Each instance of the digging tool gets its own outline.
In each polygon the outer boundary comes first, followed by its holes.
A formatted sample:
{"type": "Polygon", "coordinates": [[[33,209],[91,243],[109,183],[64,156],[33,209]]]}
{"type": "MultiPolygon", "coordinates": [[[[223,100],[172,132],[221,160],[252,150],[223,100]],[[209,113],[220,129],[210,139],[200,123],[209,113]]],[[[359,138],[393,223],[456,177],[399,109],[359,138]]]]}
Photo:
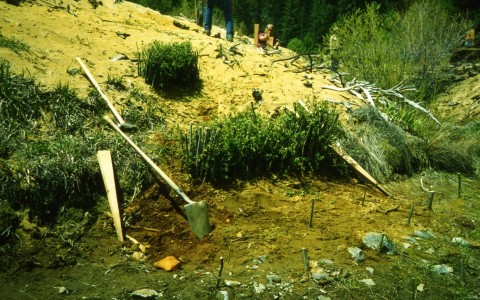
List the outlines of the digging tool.
{"type": "Polygon", "coordinates": [[[195,235],[201,240],[212,231],[210,226],[207,205],[205,201],[195,202],[189,199],[187,195],[152,161],[119,127],[107,116],[104,116],[104,119],[127,141],[142,157],[170,186],[175,192],[185,200],[188,204],[184,206],[185,211],[191,228],[195,235]]]}
{"type": "Polygon", "coordinates": [[[78,62],[84,71],[88,78],[92,84],[97,90],[101,96],[105,101],[118,121],[119,123],[118,127],[122,129],[135,129],[136,127],[135,125],[125,122],[125,121],[118,112],[115,108],[113,104],[109,101],[108,97],[103,93],[99,85],[87,67],[79,57],[76,57],[77,62],[78,62]]]}

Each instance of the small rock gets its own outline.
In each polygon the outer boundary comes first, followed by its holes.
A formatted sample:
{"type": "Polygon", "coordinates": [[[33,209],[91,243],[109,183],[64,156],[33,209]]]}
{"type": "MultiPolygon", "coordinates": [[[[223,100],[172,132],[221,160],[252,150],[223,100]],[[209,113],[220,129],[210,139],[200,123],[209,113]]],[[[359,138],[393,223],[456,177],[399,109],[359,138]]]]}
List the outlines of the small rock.
{"type": "Polygon", "coordinates": [[[334,265],[334,262],[332,260],[326,259],[321,259],[320,262],[320,264],[329,266],[334,265]]]}
{"type": "Polygon", "coordinates": [[[58,290],[60,294],[69,294],[70,292],[66,287],[62,286],[58,287],[56,287],[58,290]]]}
{"type": "Polygon", "coordinates": [[[322,268],[317,268],[313,268],[311,271],[311,274],[313,279],[318,282],[324,281],[328,281],[330,279],[329,274],[322,268]]]}
{"type": "Polygon", "coordinates": [[[272,274],[270,275],[266,275],[267,279],[269,282],[269,284],[277,283],[281,282],[281,277],[277,275],[272,274]]]}
{"type": "Polygon", "coordinates": [[[253,262],[260,264],[265,263],[265,260],[266,262],[268,256],[266,255],[262,255],[257,258],[253,260],[255,261],[253,262]]]}
{"type": "Polygon", "coordinates": [[[423,292],[424,290],[425,285],[422,283],[418,285],[416,289],[417,289],[417,291],[423,292]]]}
{"type": "Polygon", "coordinates": [[[154,266],[157,268],[159,268],[163,269],[167,271],[172,271],[178,267],[179,267],[180,263],[182,263],[173,256],[168,256],[163,259],[159,261],[155,262],[154,266]]]}
{"type": "Polygon", "coordinates": [[[359,263],[364,261],[365,260],[365,256],[363,252],[360,248],[356,247],[350,247],[349,246],[348,251],[352,256],[352,258],[355,262],[359,263]]]}
{"type": "Polygon", "coordinates": [[[470,243],[461,237],[455,237],[452,239],[452,243],[460,244],[462,246],[466,246],[466,247],[470,246],[470,243]]]}
{"type": "Polygon", "coordinates": [[[241,286],[241,282],[237,281],[229,280],[224,280],[225,285],[229,287],[237,286],[241,286]]]}
{"type": "Polygon", "coordinates": [[[442,275],[446,274],[450,274],[453,273],[453,268],[447,265],[443,264],[439,265],[435,265],[432,267],[432,271],[438,274],[442,275]]]}
{"type": "Polygon", "coordinates": [[[216,295],[216,299],[221,300],[229,300],[229,295],[227,291],[218,291],[216,295]]]}
{"type": "Polygon", "coordinates": [[[434,252],[436,251],[432,248],[429,248],[429,249],[425,251],[425,253],[432,254],[436,253],[434,252]]]}
{"type": "Polygon", "coordinates": [[[317,300],[331,300],[331,298],[329,297],[323,296],[319,296],[318,295],[317,300]]]}
{"type": "Polygon", "coordinates": [[[158,292],[154,290],[150,289],[142,289],[132,292],[131,297],[135,299],[155,299],[155,297],[159,296],[158,292]]]}
{"type": "Polygon", "coordinates": [[[260,294],[264,292],[266,288],[265,285],[261,284],[262,283],[258,284],[255,281],[254,284],[254,290],[256,294],[260,294]]]}
{"type": "Polygon", "coordinates": [[[430,239],[435,238],[435,236],[432,232],[428,231],[424,231],[416,230],[418,231],[414,231],[413,236],[425,239],[430,239]]]}
{"type": "Polygon", "coordinates": [[[372,267],[368,267],[366,268],[367,272],[370,272],[368,273],[372,274],[374,273],[374,269],[372,267]]]}
{"type": "Polygon", "coordinates": [[[394,244],[390,241],[388,237],[384,234],[379,233],[375,232],[370,232],[364,235],[363,242],[365,246],[373,250],[377,250],[384,251],[388,254],[393,254],[396,252],[394,244]]]}
{"type": "Polygon", "coordinates": [[[375,284],[373,280],[369,278],[367,279],[363,279],[358,281],[361,282],[368,286],[375,286],[375,284]]]}
{"type": "Polygon", "coordinates": [[[132,253],[131,258],[137,261],[145,262],[147,258],[144,253],[141,252],[141,251],[137,251],[132,253]]]}

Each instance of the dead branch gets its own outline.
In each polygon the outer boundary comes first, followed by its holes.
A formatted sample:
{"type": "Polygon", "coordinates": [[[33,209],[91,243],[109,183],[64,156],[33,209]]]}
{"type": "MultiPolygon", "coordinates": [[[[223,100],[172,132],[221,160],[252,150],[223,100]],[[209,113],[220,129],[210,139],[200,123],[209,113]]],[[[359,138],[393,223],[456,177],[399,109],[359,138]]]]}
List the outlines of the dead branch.
{"type": "MultiPolygon", "coordinates": [[[[421,111],[427,115],[439,125],[441,124],[430,111],[420,105],[420,104],[406,98],[402,93],[408,91],[415,91],[415,88],[409,87],[405,87],[402,82],[391,88],[386,90],[379,88],[373,84],[366,82],[358,82],[354,79],[355,85],[348,85],[344,88],[340,88],[332,86],[324,86],[321,88],[329,89],[337,91],[348,91],[353,94],[358,98],[370,105],[375,107],[375,103],[372,94],[379,96],[383,95],[396,97],[416,109],[421,111]],[[366,99],[360,93],[355,90],[360,89],[366,97],[366,99]]],[[[384,113],[380,112],[382,118],[388,121],[388,117],[384,113]]]]}

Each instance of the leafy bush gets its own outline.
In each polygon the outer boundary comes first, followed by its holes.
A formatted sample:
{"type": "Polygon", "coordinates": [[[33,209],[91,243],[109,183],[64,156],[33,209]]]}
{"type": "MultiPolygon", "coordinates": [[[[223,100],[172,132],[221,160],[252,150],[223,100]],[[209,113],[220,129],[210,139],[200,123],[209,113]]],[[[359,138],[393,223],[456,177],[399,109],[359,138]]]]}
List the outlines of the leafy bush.
{"type": "Polygon", "coordinates": [[[365,10],[357,10],[341,20],[338,24],[339,30],[338,35],[342,47],[339,51],[341,63],[341,70],[348,73],[350,77],[354,77],[374,83],[383,88],[388,89],[402,82],[407,85],[415,86],[420,92],[414,96],[421,99],[429,100],[441,90],[443,84],[442,79],[444,75],[442,71],[449,63],[452,49],[458,46],[464,33],[466,25],[455,16],[451,15],[446,7],[442,6],[441,2],[431,0],[415,1],[404,14],[397,13],[381,14],[379,4],[368,4],[365,10]]]}
{"type": "Polygon", "coordinates": [[[190,88],[197,86],[200,81],[198,63],[198,53],[192,50],[191,42],[174,43],[166,44],[158,41],[154,41],[142,51],[139,66],[139,74],[145,78],[146,83],[150,84],[155,89],[163,91],[169,91],[170,89],[188,86],[190,88]]]}
{"type": "Polygon", "coordinates": [[[204,127],[190,128],[190,132],[183,135],[184,153],[185,163],[194,179],[212,182],[221,182],[230,181],[236,178],[250,178],[256,176],[262,176],[272,173],[283,174],[291,172],[296,173],[300,176],[306,172],[319,172],[330,154],[329,146],[332,142],[334,130],[337,118],[337,114],[323,106],[314,103],[312,112],[308,112],[298,105],[295,113],[285,113],[273,119],[268,119],[256,114],[253,110],[216,120],[204,127]]]}

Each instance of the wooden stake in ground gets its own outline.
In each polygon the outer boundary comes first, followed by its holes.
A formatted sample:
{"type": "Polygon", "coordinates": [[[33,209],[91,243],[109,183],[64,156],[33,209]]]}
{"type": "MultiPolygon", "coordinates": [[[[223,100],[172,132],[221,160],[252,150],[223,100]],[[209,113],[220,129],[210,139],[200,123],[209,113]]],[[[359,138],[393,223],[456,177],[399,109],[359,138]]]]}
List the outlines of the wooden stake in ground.
{"type": "Polygon", "coordinates": [[[259,24],[254,24],[254,47],[257,47],[258,41],[259,28],[259,24]]]}
{"type": "Polygon", "coordinates": [[[102,150],[97,152],[97,157],[100,167],[110,207],[113,218],[118,240],[122,242],[124,241],[124,239],[121,220],[119,208],[116,191],[116,187],[113,166],[110,150],[102,150]]]}

